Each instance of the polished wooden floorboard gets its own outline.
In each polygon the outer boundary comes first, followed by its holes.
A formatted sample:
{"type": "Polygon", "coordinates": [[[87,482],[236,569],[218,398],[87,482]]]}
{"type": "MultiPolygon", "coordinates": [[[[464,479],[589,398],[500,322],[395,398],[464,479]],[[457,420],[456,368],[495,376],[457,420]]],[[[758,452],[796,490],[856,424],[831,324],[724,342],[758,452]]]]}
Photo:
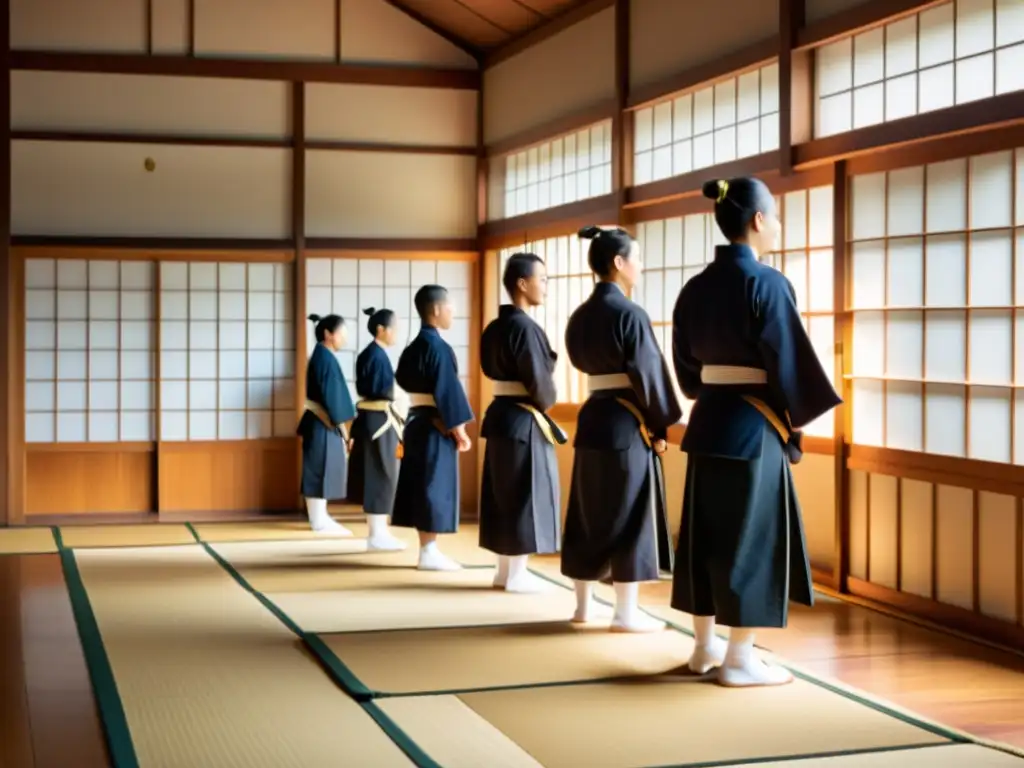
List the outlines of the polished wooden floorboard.
{"type": "MultiPolygon", "coordinates": [[[[823,597],[813,609],[794,606],[788,630],[763,630],[756,641],[811,672],[839,680],[952,727],[980,736],[1024,747],[1024,657],[998,651],[886,616],[862,607],[823,597]]],[[[59,560],[57,555],[0,556],[0,767],[5,768],[101,768],[109,763],[59,560]]],[[[669,604],[669,583],[646,584],[642,592],[645,602],[669,604]]]]}

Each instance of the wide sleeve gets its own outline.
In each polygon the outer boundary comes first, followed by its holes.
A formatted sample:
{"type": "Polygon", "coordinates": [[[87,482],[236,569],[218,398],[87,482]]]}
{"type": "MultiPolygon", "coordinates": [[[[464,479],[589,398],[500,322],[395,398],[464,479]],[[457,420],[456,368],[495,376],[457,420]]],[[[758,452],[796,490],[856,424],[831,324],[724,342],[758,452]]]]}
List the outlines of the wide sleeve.
{"type": "Polygon", "coordinates": [[[676,303],[673,314],[673,364],[680,387],[685,396],[691,400],[697,400],[701,386],[701,363],[692,355],[690,333],[691,327],[688,321],[687,304],[688,300],[686,287],[684,287],[676,303]]]}
{"type": "Polygon", "coordinates": [[[333,425],[339,425],[355,418],[355,410],[348,387],[344,379],[340,366],[334,361],[321,357],[318,366],[319,387],[324,400],[322,404],[327,411],[333,425]]]}
{"type": "Polygon", "coordinates": [[[448,431],[475,419],[464,389],[458,378],[458,371],[454,352],[449,348],[443,350],[431,349],[431,361],[436,369],[435,381],[433,395],[441,420],[448,431]]]}
{"type": "Polygon", "coordinates": [[[626,364],[626,371],[645,417],[649,429],[656,439],[665,439],[668,427],[679,422],[683,413],[676,396],[667,364],[655,340],[650,321],[645,317],[631,312],[625,319],[622,329],[623,336],[622,343],[626,364]]]}
{"type": "Polygon", "coordinates": [[[513,351],[515,358],[519,381],[524,385],[535,405],[543,411],[550,409],[557,402],[557,389],[551,370],[551,353],[543,330],[538,327],[524,329],[513,340],[513,351]]]}
{"type": "Polygon", "coordinates": [[[755,309],[761,319],[761,330],[758,344],[773,393],[785,405],[793,428],[800,429],[842,402],[827,376],[804,328],[796,303],[795,291],[788,280],[780,274],[771,279],[763,280],[760,286],[758,305],[755,309]]]}

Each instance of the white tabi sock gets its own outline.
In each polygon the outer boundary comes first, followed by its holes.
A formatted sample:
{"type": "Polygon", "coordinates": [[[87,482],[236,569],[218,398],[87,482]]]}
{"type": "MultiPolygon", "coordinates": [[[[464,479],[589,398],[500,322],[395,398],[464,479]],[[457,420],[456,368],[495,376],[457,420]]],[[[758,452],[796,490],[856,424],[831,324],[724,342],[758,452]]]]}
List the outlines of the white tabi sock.
{"type": "Polygon", "coordinates": [[[593,598],[594,586],[594,582],[578,580],[574,582],[574,586],[577,602],[577,606],[576,611],[572,619],[573,623],[587,623],[591,618],[594,611],[594,602],[593,598]]]}
{"type": "Polygon", "coordinates": [[[792,682],[793,676],[782,667],[766,664],[754,651],[755,630],[747,628],[732,628],[725,660],[718,670],[718,681],[721,685],[729,687],[775,686],[792,682]]]}
{"type": "Polygon", "coordinates": [[[504,589],[508,580],[510,556],[498,555],[497,569],[493,584],[494,588],[504,589]]]}
{"type": "Polygon", "coordinates": [[[695,647],[688,664],[690,671],[700,675],[706,674],[722,664],[727,651],[727,644],[725,640],[715,634],[715,616],[693,616],[695,639],[695,647]]]}
{"type": "Polygon", "coordinates": [[[406,544],[391,533],[388,527],[389,519],[387,515],[371,515],[367,514],[366,518],[369,530],[368,545],[369,550],[386,551],[399,551],[406,549],[406,544]]]}
{"type": "Polygon", "coordinates": [[[326,499],[310,498],[306,496],[305,500],[309,519],[312,530],[316,533],[343,536],[351,536],[352,532],[336,521],[328,513],[326,499]]]}
{"type": "Polygon", "coordinates": [[[625,583],[617,582],[613,584],[616,595],[616,605],[611,627],[611,631],[640,633],[663,631],[666,627],[665,622],[654,618],[640,609],[638,604],[639,588],[639,582],[633,582],[625,583]]]}
{"type": "Polygon", "coordinates": [[[418,569],[422,570],[443,571],[457,571],[463,569],[460,564],[452,560],[442,553],[438,547],[436,540],[421,545],[418,565],[418,569]]]}
{"type": "Polygon", "coordinates": [[[548,584],[528,570],[529,555],[509,556],[507,578],[505,588],[507,592],[524,593],[534,593],[546,590],[548,584]]]}

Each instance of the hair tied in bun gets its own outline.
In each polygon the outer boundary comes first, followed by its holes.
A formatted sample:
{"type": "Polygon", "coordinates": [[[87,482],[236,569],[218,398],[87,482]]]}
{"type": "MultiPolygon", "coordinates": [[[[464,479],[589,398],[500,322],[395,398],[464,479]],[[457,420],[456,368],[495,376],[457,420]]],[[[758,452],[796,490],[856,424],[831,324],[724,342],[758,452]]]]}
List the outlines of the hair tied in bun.
{"type": "Polygon", "coordinates": [[[363,310],[363,314],[367,316],[371,316],[375,314],[376,310],[375,308],[371,307],[363,310]]]}
{"type": "Polygon", "coordinates": [[[599,227],[595,225],[589,225],[581,228],[578,232],[578,237],[582,239],[588,239],[592,240],[597,238],[602,234],[603,230],[599,227]]]}

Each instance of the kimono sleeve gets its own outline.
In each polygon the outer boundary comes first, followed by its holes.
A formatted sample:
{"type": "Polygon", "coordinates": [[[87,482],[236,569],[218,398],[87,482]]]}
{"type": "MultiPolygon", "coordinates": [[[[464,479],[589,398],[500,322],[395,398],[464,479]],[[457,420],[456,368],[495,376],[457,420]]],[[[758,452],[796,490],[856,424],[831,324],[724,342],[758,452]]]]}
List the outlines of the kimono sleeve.
{"type": "Polygon", "coordinates": [[[656,439],[665,439],[668,427],[679,422],[683,413],[677,399],[668,367],[657,344],[648,317],[631,312],[623,326],[623,346],[626,362],[626,371],[647,421],[647,425],[656,439]]]}
{"type": "Polygon", "coordinates": [[[673,364],[680,387],[685,396],[692,400],[696,400],[701,386],[701,363],[692,355],[690,334],[691,328],[688,317],[688,304],[689,300],[687,288],[693,285],[695,281],[691,281],[681,292],[674,309],[673,316],[673,364]]]}
{"type": "Polygon", "coordinates": [[[793,428],[799,429],[833,408],[842,402],[827,376],[804,328],[796,303],[795,292],[789,280],[779,273],[771,273],[761,281],[756,312],[762,322],[758,344],[768,376],[768,381],[779,401],[785,404],[793,428]]]}
{"type": "Polygon", "coordinates": [[[542,330],[538,327],[525,329],[514,342],[514,352],[519,380],[526,388],[532,400],[540,410],[547,411],[557,402],[557,392],[550,365],[551,355],[547,341],[542,330]]]}
{"type": "Polygon", "coordinates": [[[445,348],[431,348],[431,356],[435,374],[433,395],[440,418],[448,431],[473,420],[474,416],[463,387],[458,377],[457,365],[453,350],[445,344],[445,348]]]}
{"type": "Polygon", "coordinates": [[[349,390],[344,378],[340,367],[335,360],[329,360],[326,355],[320,357],[317,367],[317,371],[320,389],[324,400],[322,404],[327,411],[331,421],[335,425],[339,425],[351,420],[355,417],[355,410],[349,390]]]}

